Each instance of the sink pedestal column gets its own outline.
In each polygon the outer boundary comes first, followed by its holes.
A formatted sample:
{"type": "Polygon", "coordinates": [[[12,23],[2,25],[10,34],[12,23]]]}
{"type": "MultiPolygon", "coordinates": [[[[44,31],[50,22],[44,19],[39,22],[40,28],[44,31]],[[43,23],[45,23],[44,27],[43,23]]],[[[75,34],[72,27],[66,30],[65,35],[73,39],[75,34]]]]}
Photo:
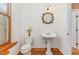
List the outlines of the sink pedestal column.
{"type": "Polygon", "coordinates": [[[50,39],[47,39],[47,48],[46,55],[52,55],[50,44],[50,39]]]}

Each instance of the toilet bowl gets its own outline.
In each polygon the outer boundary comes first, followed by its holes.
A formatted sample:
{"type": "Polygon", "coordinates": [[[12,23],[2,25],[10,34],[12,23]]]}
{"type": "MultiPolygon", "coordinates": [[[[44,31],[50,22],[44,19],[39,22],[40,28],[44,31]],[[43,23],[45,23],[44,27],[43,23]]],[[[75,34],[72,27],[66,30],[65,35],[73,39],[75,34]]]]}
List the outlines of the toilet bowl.
{"type": "Polygon", "coordinates": [[[33,40],[34,37],[29,37],[25,38],[24,42],[25,40],[25,44],[22,45],[21,49],[21,53],[25,55],[27,54],[30,55],[31,53],[31,51],[33,40]]]}
{"type": "Polygon", "coordinates": [[[24,44],[21,48],[21,53],[26,54],[28,54],[29,53],[31,49],[31,45],[29,44],[24,44]]]}

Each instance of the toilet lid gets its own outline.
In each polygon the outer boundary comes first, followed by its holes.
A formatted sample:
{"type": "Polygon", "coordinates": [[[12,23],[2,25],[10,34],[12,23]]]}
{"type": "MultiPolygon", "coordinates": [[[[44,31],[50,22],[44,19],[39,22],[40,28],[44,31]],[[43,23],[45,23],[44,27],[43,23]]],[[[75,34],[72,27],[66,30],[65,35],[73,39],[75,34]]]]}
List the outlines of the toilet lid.
{"type": "Polygon", "coordinates": [[[31,48],[31,45],[29,44],[24,44],[21,49],[27,49],[31,48]]]}

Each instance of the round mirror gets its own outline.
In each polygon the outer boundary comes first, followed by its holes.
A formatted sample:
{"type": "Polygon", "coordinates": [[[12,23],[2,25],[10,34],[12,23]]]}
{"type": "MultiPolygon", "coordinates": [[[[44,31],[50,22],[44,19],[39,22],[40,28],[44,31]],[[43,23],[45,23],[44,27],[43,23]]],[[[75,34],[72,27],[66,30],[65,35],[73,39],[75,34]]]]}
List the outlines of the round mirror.
{"type": "Polygon", "coordinates": [[[53,13],[47,12],[45,13],[43,13],[42,19],[43,23],[48,24],[53,23],[54,18],[53,13]]]}

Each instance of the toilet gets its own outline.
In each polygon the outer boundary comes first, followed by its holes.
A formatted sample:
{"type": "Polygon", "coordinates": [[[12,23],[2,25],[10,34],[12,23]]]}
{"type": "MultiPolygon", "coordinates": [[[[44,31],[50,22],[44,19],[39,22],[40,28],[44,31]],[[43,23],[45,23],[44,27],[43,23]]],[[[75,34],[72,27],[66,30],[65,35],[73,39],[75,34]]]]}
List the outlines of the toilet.
{"type": "Polygon", "coordinates": [[[32,36],[30,37],[28,37],[24,39],[25,44],[22,45],[21,49],[21,53],[25,55],[31,55],[31,50],[34,37],[32,36]]]}

